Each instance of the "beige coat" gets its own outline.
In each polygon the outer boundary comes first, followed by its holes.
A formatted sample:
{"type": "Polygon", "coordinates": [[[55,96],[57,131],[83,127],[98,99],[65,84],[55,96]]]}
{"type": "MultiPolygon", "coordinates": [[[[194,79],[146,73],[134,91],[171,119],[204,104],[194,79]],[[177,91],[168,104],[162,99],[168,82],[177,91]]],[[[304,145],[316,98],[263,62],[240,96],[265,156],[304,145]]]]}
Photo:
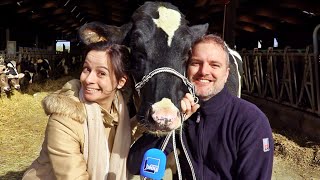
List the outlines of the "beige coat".
{"type": "MultiPolygon", "coordinates": [[[[72,80],[65,85],[61,90],[46,97],[42,102],[44,109],[49,118],[45,133],[45,137],[39,157],[35,160],[25,173],[22,180],[37,179],[45,180],[58,179],[66,180],[71,179],[89,179],[89,175],[87,171],[87,165],[83,155],[84,149],[84,131],[82,121],[83,123],[86,117],[86,112],[83,103],[80,102],[79,97],[80,82],[77,80],[72,80]]],[[[113,147],[114,136],[117,129],[118,119],[117,107],[115,103],[113,103],[112,113],[110,114],[102,110],[106,135],[108,137],[109,150],[113,147]]],[[[123,146],[125,150],[125,158],[127,155],[131,141],[127,140],[123,146]]],[[[126,168],[125,168],[115,173],[121,173],[126,174],[126,168]]],[[[109,178],[113,180],[117,178],[109,178]]],[[[130,132],[130,126],[128,129],[130,132]]]]}

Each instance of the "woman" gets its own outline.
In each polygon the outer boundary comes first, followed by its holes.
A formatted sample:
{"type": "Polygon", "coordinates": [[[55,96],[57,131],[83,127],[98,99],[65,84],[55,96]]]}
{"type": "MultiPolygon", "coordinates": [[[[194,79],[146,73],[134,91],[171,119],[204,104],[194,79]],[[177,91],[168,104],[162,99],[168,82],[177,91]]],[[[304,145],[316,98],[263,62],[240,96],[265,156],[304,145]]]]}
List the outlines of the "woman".
{"type": "Polygon", "coordinates": [[[80,80],[71,80],[64,85],[61,90],[49,95],[43,99],[42,104],[45,111],[49,118],[45,134],[45,137],[39,157],[35,160],[23,176],[23,180],[33,179],[61,179],[65,180],[70,179],[90,179],[97,180],[108,179],[127,180],[126,160],[131,142],[131,135],[130,122],[126,103],[123,99],[120,89],[123,88],[127,80],[127,70],[126,66],[129,55],[128,49],[124,46],[103,42],[99,42],[88,45],[85,55],[85,60],[80,78],[80,80]]]}

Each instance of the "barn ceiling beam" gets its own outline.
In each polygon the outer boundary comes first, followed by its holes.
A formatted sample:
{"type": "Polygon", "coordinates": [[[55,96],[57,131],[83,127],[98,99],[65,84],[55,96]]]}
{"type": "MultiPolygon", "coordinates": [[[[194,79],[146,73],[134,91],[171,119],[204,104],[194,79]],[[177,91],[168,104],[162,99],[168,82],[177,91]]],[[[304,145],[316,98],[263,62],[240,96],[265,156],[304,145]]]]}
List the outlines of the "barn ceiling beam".
{"type": "MultiPolygon", "coordinates": [[[[275,20],[279,22],[283,22],[291,24],[300,24],[304,23],[303,17],[297,15],[297,12],[292,12],[292,11],[281,8],[273,7],[268,7],[264,8],[258,8],[254,9],[244,8],[239,9],[238,14],[240,14],[250,16],[255,16],[266,17],[273,21],[275,20]]],[[[302,16],[302,11],[301,14],[302,16]]]]}
{"type": "Polygon", "coordinates": [[[276,31],[277,28],[276,27],[274,24],[267,21],[261,20],[261,18],[245,15],[241,15],[240,17],[239,15],[238,22],[243,22],[253,24],[257,26],[259,26],[268,30],[276,31]]]}

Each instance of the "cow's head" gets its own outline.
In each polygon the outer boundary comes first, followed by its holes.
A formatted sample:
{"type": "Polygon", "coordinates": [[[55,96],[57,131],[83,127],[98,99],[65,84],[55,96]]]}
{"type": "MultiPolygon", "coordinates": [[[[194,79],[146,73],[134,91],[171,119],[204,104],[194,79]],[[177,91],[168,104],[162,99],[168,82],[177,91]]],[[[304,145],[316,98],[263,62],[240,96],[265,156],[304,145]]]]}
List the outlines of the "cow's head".
{"type": "Polygon", "coordinates": [[[19,73],[15,75],[10,74],[6,76],[8,76],[8,81],[10,86],[14,87],[14,89],[19,90],[20,90],[20,83],[19,83],[21,78],[23,78],[25,74],[23,73],[19,73]]]}
{"type": "Polygon", "coordinates": [[[93,42],[98,39],[103,40],[108,40],[118,43],[125,43],[130,47],[132,55],[132,61],[131,66],[133,78],[135,82],[137,91],[139,95],[139,101],[136,105],[138,110],[137,115],[139,122],[147,128],[151,133],[164,134],[174,129],[178,128],[181,124],[180,101],[185,94],[189,92],[190,84],[184,76],[188,57],[188,53],[193,42],[200,37],[204,35],[208,28],[208,24],[202,25],[188,26],[185,18],[176,7],[169,3],[161,2],[147,2],[137,9],[132,16],[131,22],[120,27],[109,26],[93,22],[85,25],[79,30],[80,36],[85,43],[89,42],[93,42]]]}
{"type": "Polygon", "coordinates": [[[14,60],[7,62],[7,67],[9,71],[7,74],[8,77],[8,81],[10,86],[14,87],[14,89],[19,90],[20,88],[19,79],[23,78],[24,76],[24,74],[22,73],[18,73],[18,72],[16,68],[16,61],[12,61],[14,60]]]}

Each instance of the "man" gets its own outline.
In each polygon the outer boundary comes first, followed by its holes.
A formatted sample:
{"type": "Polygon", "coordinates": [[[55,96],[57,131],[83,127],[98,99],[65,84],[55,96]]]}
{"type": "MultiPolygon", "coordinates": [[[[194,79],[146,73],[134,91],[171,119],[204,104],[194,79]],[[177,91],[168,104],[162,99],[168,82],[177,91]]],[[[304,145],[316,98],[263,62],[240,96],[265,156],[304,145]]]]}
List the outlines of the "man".
{"type": "MultiPolygon", "coordinates": [[[[264,113],[251,103],[230,94],[225,86],[229,73],[229,67],[228,52],[223,40],[219,36],[213,35],[207,35],[195,42],[191,52],[191,55],[188,63],[187,72],[188,79],[195,85],[196,93],[200,100],[200,108],[188,120],[184,122],[183,135],[183,141],[190,157],[196,178],[201,180],[232,179],[240,179],[249,180],[254,179],[271,180],[273,161],[273,149],[274,147],[271,128],[268,120],[264,113]]],[[[146,134],[131,147],[128,159],[128,168],[131,173],[137,174],[138,170],[135,166],[141,162],[143,153],[150,148],[155,147],[159,148],[164,138],[155,137],[146,134]]],[[[191,169],[188,164],[186,156],[181,149],[181,143],[176,145],[180,150],[179,158],[183,179],[192,179],[191,169]]],[[[182,108],[189,108],[193,106],[193,103],[188,104],[187,101],[182,101],[182,108]]],[[[165,151],[168,155],[172,150],[172,146],[168,145],[165,151]]]]}

